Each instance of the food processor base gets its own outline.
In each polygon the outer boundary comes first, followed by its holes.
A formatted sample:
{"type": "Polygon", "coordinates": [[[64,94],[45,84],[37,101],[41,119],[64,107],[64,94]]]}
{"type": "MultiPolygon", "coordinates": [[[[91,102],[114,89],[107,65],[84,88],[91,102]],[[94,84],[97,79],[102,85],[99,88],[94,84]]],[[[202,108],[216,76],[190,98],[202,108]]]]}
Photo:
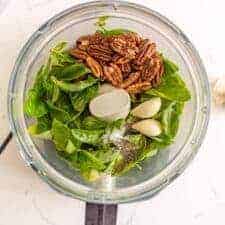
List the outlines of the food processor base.
{"type": "Polygon", "coordinates": [[[115,204],[108,205],[104,204],[98,204],[90,203],[86,203],[85,223],[85,225],[116,225],[117,215],[117,205],[115,204]]]}

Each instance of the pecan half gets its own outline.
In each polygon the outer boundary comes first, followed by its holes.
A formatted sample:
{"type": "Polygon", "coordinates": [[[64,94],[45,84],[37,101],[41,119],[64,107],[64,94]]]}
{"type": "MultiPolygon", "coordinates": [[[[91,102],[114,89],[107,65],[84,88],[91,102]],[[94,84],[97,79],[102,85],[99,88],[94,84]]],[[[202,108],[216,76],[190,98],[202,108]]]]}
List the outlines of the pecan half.
{"type": "Polygon", "coordinates": [[[78,48],[84,51],[86,51],[88,46],[89,46],[90,42],[90,35],[85,35],[87,36],[83,36],[81,37],[76,41],[77,47],[78,48]]]}
{"type": "Polygon", "coordinates": [[[91,45],[104,45],[102,46],[110,47],[110,44],[109,44],[111,40],[111,37],[108,37],[103,35],[99,32],[94,33],[96,34],[91,35],[90,40],[89,38],[90,44],[91,45]]]}
{"type": "Polygon", "coordinates": [[[83,51],[77,48],[73,48],[75,49],[71,49],[70,54],[73,56],[78,59],[87,60],[85,59],[89,56],[88,55],[85,51],[83,51]]]}
{"type": "Polygon", "coordinates": [[[135,94],[140,93],[147,90],[151,87],[151,83],[146,81],[142,82],[139,82],[135,83],[130,86],[126,88],[126,91],[131,94],[135,94]]]}
{"type": "Polygon", "coordinates": [[[139,77],[140,79],[141,73],[138,71],[139,72],[134,72],[128,75],[130,76],[122,83],[121,88],[125,88],[129,87],[129,86],[137,81],[138,81],[139,77]]]}
{"type": "Polygon", "coordinates": [[[99,64],[103,67],[103,66],[107,65],[107,61],[99,60],[98,59],[99,64]]]}
{"type": "Polygon", "coordinates": [[[90,44],[97,44],[97,45],[102,43],[103,41],[104,43],[105,38],[101,33],[97,32],[95,34],[91,35],[90,40],[89,38],[90,44]]]}
{"type": "Polygon", "coordinates": [[[117,80],[114,80],[113,76],[113,72],[114,72],[112,68],[108,66],[104,66],[103,69],[104,74],[104,78],[108,81],[112,83],[112,85],[117,86],[118,85],[116,81],[117,80]]]}
{"type": "Polygon", "coordinates": [[[125,75],[131,72],[131,67],[129,63],[123,63],[125,64],[120,64],[118,65],[120,68],[123,74],[125,75]]]}
{"type": "Polygon", "coordinates": [[[142,43],[142,39],[137,33],[131,32],[124,34],[125,39],[129,42],[134,44],[135,45],[140,45],[141,41],[142,43]]]}
{"type": "Polygon", "coordinates": [[[123,81],[123,77],[120,69],[116,64],[112,63],[110,63],[110,66],[104,66],[103,69],[105,78],[115,86],[120,86],[123,81]]]}
{"type": "Polygon", "coordinates": [[[137,46],[135,45],[134,44],[134,43],[126,41],[125,37],[121,35],[117,35],[119,36],[115,36],[110,43],[111,48],[116,52],[121,55],[125,57],[126,58],[130,59],[134,59],[138,50],[137,46]]]}
{"type": "Polygon", "coordinates": [[[131,64],[132,69],[136,71],[141,71],[143,69],[143,65],[139,65],[135,64],[136,63],[132,61],[131,64]]]}
{"type": "Polygon", "coordinates": [[[92,71],[94,75],[98,78],[101,78],[103,75],[103,71],[101,66],[96,60],[89,56],[88,56],[86,60],[86,62],[89,67],[92,71]]]}
{"type": "Polygon", "coordinates": [[[121,57],[121,55],[116,54],[112,57],[112,61],[116,64],[125,64],[131,61],[130,60],[129,58],[121,57]]]}
{"type": "Polygon", "coordinates": [[[126,40],[125,40],[122,38],[118,37],[114,37],[113,39],[112,37],[112,43],[111,41],[110,45],[113,50],[121,55],[122,52],[125,48],[127,43],[126,40]]]}
{"type": "Polygon", "coordinates": [[[161,82],[162,79],[161,79],[164,72],[164,67],[162,63],[162,66],[159,71],[156,77],[154,78],[152,82],[151,82],[153,87],[157,87],[161,82]]]}
{"type": "Polygon", "coordinates": [[[102,45],[90,45],[87,49],[87,51],[89,54],[90,55],[96,59],[99,60],[108,62],[112,60],[112,56],[110,56],[114,53],[113,52],[109,47],[102,45]]]}
{"type": "Polygon", "coordinates": [[[149,42],[151,41],[146,41],[141,48],[139,52],[136,57],[135,62],[135,64],[139,65],[143,65],[147,59],[151,58],[152,56],[156,54],[156,44],[154,43],[149,42]]]}
{"type": "Polygon", "coordinates": [[[155,80],[157,84],[159,82],[164,70],[163,62],[160,56],[158,54],[154,56],[154,57],[147,61],[143,68],[142,73],[142,79],[149,82],[155,80]]]}

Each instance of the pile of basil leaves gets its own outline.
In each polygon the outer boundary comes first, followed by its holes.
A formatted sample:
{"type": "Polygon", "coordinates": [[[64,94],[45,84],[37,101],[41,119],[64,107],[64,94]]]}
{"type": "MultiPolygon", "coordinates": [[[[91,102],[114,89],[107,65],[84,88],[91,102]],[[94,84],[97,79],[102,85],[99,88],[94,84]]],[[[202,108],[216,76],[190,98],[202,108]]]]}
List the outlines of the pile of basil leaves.
{"type": "Polygon", "coordinates": [[[163,103],[160,112],[154,117],[160,121],[163,127],[163,133],[158,137],[152,138],[148,138],[138,133],[131,133],[126,135],[126,139],[136,147],[136,152],[131,154],[125,155],[117,149],[114,144],[104,138],[105,135],[113,132],[126,124],[131,123],[137,119],[129,115],[126,120],[119,120],[111,122],[106,122],[92,116],[88,109],[88,103],[97,95],[101,81],[94,77],[89,69],[84,64],[76,62],[65,49],[67,43],[63,42],[51,49],[47,63],[41,67],[37,73],[33,87],[28,91],[24,105],[24,111],[27,117],[36,119],[35,123],[28,127],[29,133],[34,137],[43,139],[54,142],[58,155],[64,160],[73,168],[78,169],[85,179],[92,181],[99,177],[100,174],[105,173],[112,175],[120,175],[137,165],[140,169],[140,162],[147,158],[154,156],[159,150],[164,148],[173,142],[177,132],[179,124],[179,120],[183,110],[184,103],[190,99],[190,94],[179,74],[178,67],[171,61],[164,59],[165,72],[163,76],[161,85],[156,88],[150,89],[137,98],[132,95],[132,107],[155,96],[159,96],[163,103]]]}

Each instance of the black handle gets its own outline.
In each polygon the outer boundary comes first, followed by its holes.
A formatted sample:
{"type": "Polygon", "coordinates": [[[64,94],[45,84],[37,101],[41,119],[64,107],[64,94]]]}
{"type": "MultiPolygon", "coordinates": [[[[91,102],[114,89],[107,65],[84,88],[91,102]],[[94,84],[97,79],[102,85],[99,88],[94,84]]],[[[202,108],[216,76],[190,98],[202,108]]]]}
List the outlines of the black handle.
{"type": "Polygon", "coordinates": [[[86,203],[85,223],[85,225],[116,225],[117,215],[117,205],[112,204],[112,205],[97,204],[91,203],[86,203]]]}

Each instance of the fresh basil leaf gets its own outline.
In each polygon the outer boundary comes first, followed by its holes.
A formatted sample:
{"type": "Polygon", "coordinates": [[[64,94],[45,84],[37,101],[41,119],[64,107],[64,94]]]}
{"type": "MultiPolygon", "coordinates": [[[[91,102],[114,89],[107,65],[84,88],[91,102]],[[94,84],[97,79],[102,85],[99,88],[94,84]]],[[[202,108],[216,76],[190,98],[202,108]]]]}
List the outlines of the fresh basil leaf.
{"type": "Polygon", "coordinates": [[[145,136],[144,136],[140,134],[131,134],[133,135],[129,135],[125,136],[125,139],[129,140],[129,142],[133,144],[137,149],[141,149],[145,148],[147,144],[147,140],[146,140],[145,136]]]}
{"type": "Polygon", "coordinates": [[[76,128],[77,129],[81,129],[82,128],[82,124],[83,118],[81,115],[82,112],[78,112],[77,115],[77,117],[76,118],[72,118],[74,119],[69,123],[69,127],[72,129],[76,128]]]}
{"type": "Polygon", "coordinates": [[[183,103],[171,102],[168,106],[162,113],[162,122],[164,130],[165,135],[170,136],[168,137],[174,138],[178,130],[179,122],[180,115],[182,114],[184,104],[183,103]]]}
{"type": "Polygon", "coordinates": [[[44,90],[43,89],[43,82],[48,75],[49,71],[46,71],[46,66],[44,65],[42,65],[38,71],[35,77],[35,81],[33,87],[33,89],[37,90],[38,91],[44,90]]]}
{"type": "Polygon", "coordinates": [[[108,37],[113,36],[120,35],[126,33],[131,33],[132,31],[126,29],[118,28],[113,29],[109,30],[104,28],[104,29],[102,28],[96,31],[99,32],[103,35],[108,37]]]}
{"type": "Polygon", "coordinates": [[[191,96],[189,91],[186,86],[184,81],[182,80],[180,75],[177,73],[178,69],[178,67],[172,62],[166,59],[164,59],[164,63],[165,69],[164,75],[162,77],[162,81],[160,85],[156,88],[153,88],[146,91],[145,94],[152,96],[157,96],[173,101],[184,102],[190,100],[191,96]]]}
{"type": "Polygon", "coordinates": [[[75,62],[74,58],[71,57],[67,51],[65,51],[65,48],[67,44],[66,42],[60,42],[54,47],[50,50],[50,54],[49,58],[51,63],[51,66],[56,66],[61,67],[66,65],[67,64],[71,64],[75,63],[75,62]]]}
{"type": "Polygon", "coordinates": [[[84,179],[90,182],[94,182],[95,181],[100,177],[101,171],[103,171],[105,169],[105,165],[99,160],[90,152],[83,150],[79,150],[70,154],[66,154],[63,152],[58,152],[59,155],[61,159],[62,159],[70,166],[74,169],[79,170],[81,174],[84,179]]]}
{"type": "Polygon", "coordinates": [[[57,78],[60,76],[61,76],[62,71],[68,66],[63,66],[61,67],[57,66],[53,66],[51,69],[49,76],[51,76],[49,77],[53,76],[57,78]]]}
{"type": "Polygon", "coordinates": [[[51,82],[53,81],[48,78],[47,80],[43,81],[43,88],[44,98],[50,100],[54,100],[53,97],[54,92],[57,87],[53,82],[51,82]]]}
{"type": "Polygon", "coordinates": [[[165,58],[163,58],[164,68],[164,73],[167,75],[173,74],[179,71],[179,67],[173,62],[165,58]]]}
{"type": "Polygon", "coordinates": [[[52,99],[52,103],[55,103],[59,98],[60,94],[60,90],[55,84],[53,88],[52,99]]]}
{"type": "Polygon", "coordinates": [[[78,92],[83,90],[89,87],[98,82],[99,81],[91,76],[89,76],[88,79],[87,79],[83,81],[79,81],[75,83],[70,83],[62,81],[57,80],[55,77],[51,77],[52,81],[61,89],[66,92],[78,92]]]}
{"type": "Polygon", "coordinates": [[[88,88],[87,88],[80,92],[71,93],[70,96],[71,102],[73,106],[73,107],[76,111],[81,112],[85,109],[86,105],[96,96],[98,92],[99,86],[98,84],[94,84],[94,85],[88,88]]]}
{"type": "Polygon", "coordinates": [[[68,140],[65,150],[65,153],[66,151],[69,155],[70,154],[74,153],[77,149],[77,148],[71,140],[68,140]]]}
{"type": "Polygon", "coordinates": [[[127,29],[120,28],[108,29],[106,27],[106,22],[109,18],[109,16],[102,16],[100,17],[99,17],[97,22],[95,24],[97,27],[97,32],[98,32],[105,36],[112,36],[119,35],[130,32],[133,32],[127,29]]]}
{"type": "MultiPolygon", "coordinates": [[[[84,175],[87,173],[89,173],[91,169],[96,169],[94,170],[100,171],[104,170],[105,166],[103,162],[94,156],[94,154],[90,151],[83,150],[79,150],[75,152],[68,156],[69,155],[64,155],[60,154],[68,163],[70,166],[76,169],[80,170],[81,174],[84,175]]],[[[85,178],[87,178],[86,175],[85,178]]]]}
{"type": "Polygon", "coordinates": [[[149,144],[148,145],[148,146],[143,149],[142,150],[140,154],[136,163],[138,164],[144,160],[148,158],[150,158],[156,155],[161,148],[163,148],[161,144],[155,141],[156,142],[153,142],[149,144]]]}
{"type": "Polygon", "coordinates": [[[101,27],[105,27],[106,26],[106,22],[109,18],[109,16],[105,16],[107,15],[99,17],[96,23],[95,24],[96,26],[101,27]]]}
{"type": "Polygon", "coordinates": [[[113,137],[115,133],[117,133],[118,129],[119,131],[125,123],[125,120],[123,119],[119,119],[111,122],[107,122],[107,126],[105,130],[106,133],[108,134],[112,133],[111,134],[113,137]]]}
{"type": "Polygon", "coordinates": [[[52,123],[49,114],[45,114],[44,116],[37,118],[37,122],[28,127],[28,132],[33,136],[38,138],[47,139],[51,140],[51,133],[50,135],[51,125],[52,123]]]}
{"type": "Polygon", "coordinates": [[[86,130],[76,129],[72,129],[72,135],[73,135],[75,139],[79,140],[81,142],[89,144],[95,145],[101,142],[101,138],[104,133],[104,130],[86,130]]]}
{"type": "Polygon", "coordinates": [[[40,133],[51,129],[51,127],[52,123],[51,118],[49,114],[45,114],[44,116],[37,118],[36,129],[37,127],[37,133],[40,133]]]}
{"type": "Polygon", "coordinates": [[[42,97],[44,95],[46,91],[46,87],[45,86],[48,81],[50,72],[51,70],[51,64],[49,59],[46,64],[47,65],[42,65],[38,71],[35,77],[35,81],[33,87],[33,89],[37,90],[42,97]]]}
{"type": "Polygon", "coordinates": [[[49,51],[54,52],[63,52],[65,49],[67,45],[67,42],[60,42],[58,43],[49,51]]]}
{"type": "Polygon", "coordinates": [[[88,169],[82,172],[81,173],[84,179],[90,182],[93,182],[97,180],[98,178],[99,180],[100,175],[99,171],[95,169],[88,169]]]}
{"type": "Polygon", "coordinates": [[[71,65],[64,68],[60,74],[58,74],[57,78],[60,80],[70,81],[76,79],[77,79],[89,73],[91,73],[91,72],[85,65],[80,63],[76,63],[76,64],[71,65]]]}
{"type": "Polygon", "coordinates": [[[112,175],[115,176],[119,176],[125,173],[131,169],[136,166],[136,160],[134,161],[128,161],[128,163],[122,154],[120,154],[116,160],[115,164],[114,162],[114,166],[111,170],[112,175]]]}
{"type": "Polygon", "coordinates": [[[64,151],[66,148],[68,143],[68,139],[69,141],[71,137],[71,130],[65,125],[59,121],[55,119],[54,118],[52,125],[52,130],[51,130],[53,141],[57,149],[57,150],[64,151]]]}
{"type": "Polygon", "coordinates": [[[104,164],[108,164],[109,163],[113,160],[115,151],[115,147],[114,147],[110,144],[104,144],[102,143],[97,146],[96,147],[95,151],[93,151],[94,156],[103,162],[104,164]]]}
{"type": "Polygon", "coordinates": [[[79,156],[80,158],[80,163],[81,161],[81,157],[82,157],[82,161],[84,161],[83,164],[85,164],[81,166],[81,170],[86,171],[84,170],[88,167],[89,168],[93,168],[99,170],[103,170],[105,167],[104,163],[96,157],[94,157],[96,156],[89,151],[83,150],[78,153],[83,156],[79,156]]]}
{"type": "Polygon", "coordinates": [[[116,120],[111,122],[111,125],[110,125],[112,128],[119,129],[125,124],[125,120],[123,119],[118,119],[116,120]]]}
{"type": "Polygon", "coordinates": [[[173,73],[175,74],[166,75],[162,77],[162,82],[157,88],[153,88],[146,91],[145,94],[151,95],[153,96],[157,96],[173,101],[184,102],[190,100],[191,96],[190,93],[185,84],[178,74],[177,73],[173,73]]]}
{"type": "Polygon", "coordinates": [[[48,109],[45,102],[41,100],[38,90],[34,89],[30,89],[32,90],[29,90],[26,98],[24,106],[24,110],[27,116],[32,117],[38,118],[43,116],[44,115],[48,113],[48,109]]]}
{"type": "Polygon", "coordinates": [[[54,103],[56,107],[57,107],[67,112],[71,115],[71,117],[75,115],[75,113],[72,105],[70,101],[70,99],[68,95],[62,92],[61,94],[60,92],[60,95],[57,101],[54,103]]]}
{"type": "Polygon", "coordinates": [[[84,129],[91,130],[105,129],[107,126],[107,122],[104,121],[92,116],[89,116],[85,118],[84,119],[82,123],[82,126],[84,129]]]}
{"type": "Polygon", "coordinates": [[[108,165],[104,172],[107,174],[113,175],[114,174],[116,173],[114,172],[116,167],[117,164],[118,166],[119,162],[120,162],[124,159],[123,158],[120,152],[119,151],[115,152],[112,156],[112,159],[110,163],[108,165]]]}
{"type": "Polygon", "coordinates": [[[54,118],[52,125],[51,135],[52,133],[52,139],[55,145],[57,150],[62,151],[69,152],[69,150],[71,151],[71,146],[72,145],[68,146],[68,142],[71,141],[76,149],[79,148],[81,143],[76,139],[72,136],[71,130],[65,125],[61,122],[55,119],[54,118]]]}
{"type": "Polygon", "coordinates": [[[51,100],[50,99],[54,100],[55,97],[56,99],[56,95],[55,88],[56,90],[54,83],[50,80],[51,66],[50,60],[48,60],[47,64],[42,66],[38,72],[36,76],[35,82],[33,88],[34,89],[39,93],[39,95],[45,99],[51,100]]]}
{"type": "Polygon", "coordinates": [[[67,123],[72,120],[72,115],[71,115],[66,111],[65,110],[58,107],[54,105],[50,102],[47,102],[47,103],[51,117],[57,119],[57,120],[62,122],[63,123],[67,123]]]}
{"type": "Polygon", "coordinates": [[[51,131],[51,130],[44,131],[40,133],[37,133],[37,129],[36,124],[35,125],[31,125],[28,129],[29,134],[36,138],[48,140],[52,140],[51,131]]]}

